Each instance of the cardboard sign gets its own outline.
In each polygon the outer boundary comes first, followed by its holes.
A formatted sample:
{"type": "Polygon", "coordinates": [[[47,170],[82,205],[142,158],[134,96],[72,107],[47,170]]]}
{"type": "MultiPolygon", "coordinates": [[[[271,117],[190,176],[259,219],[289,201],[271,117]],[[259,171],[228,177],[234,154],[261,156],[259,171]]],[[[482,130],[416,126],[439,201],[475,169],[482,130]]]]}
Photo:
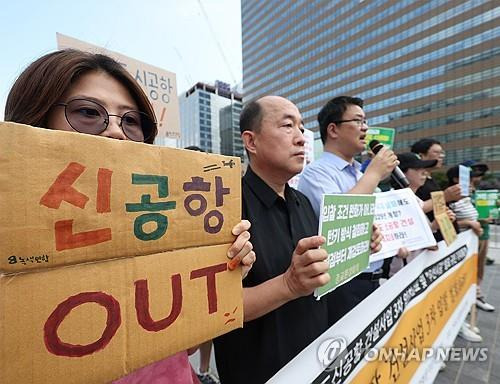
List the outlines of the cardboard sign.
{"type": "Polygon", "coordinates": [[[438,224],[439,228],[444,239],[447,245],[451,245],[457,238],[457,234],[455,229],[451,221],[446,213],[439,213],[441,214],[435,215],[435,219],[438,224]]]}
{"type": "Polygon", "coordinates": [[[49,383],[64,376],[64,383],[107,383],[139,368],[241,326],[243,319],[240,271],[227,271],[227,245],[218,245],[79,265],[0,277],[0,312],[2,316],[0,327],[0,383],[49,383]]]}
{"type": "Polygon", "coordinates": [[[241,270],[228,271],[227,249],[234,240],[231,230],[240,220],[240,159],[168,148],[77,133],[36,128],[12,123],[0,123],[0,212],[0,263],[2,270],[0,277],[0,383],[47,383],[64,376],[64,383],[104,383],[116,379],[144,366],[241,326],[243,321],[241,270]]]}
{"type": "Polygon", "coordinates": [[[479,215],[479,219],[485,219],[498,217],[497,203],[499,198],[498,190],[478,190],[475,194],[475,205],[479,215]]]}
{"type": "Polygon", "coordinates": [[[70,48],[93,53],[101,53],[111,57],[124,66],[145,92],[154,108],[159,133],[158,137],[180,138],[180,130],[179,107],[177,93],[176,77],[175,73],[147,64],[118,53],[82,41],[56,32],[58,49],[66,49],[70,48]]]}
{"type": "Polygon", "coordinates": [[[434,191],[436,192],[431,192],[431,196],[433,205],[434,217],[438,225],[442,235],[447,245],[451,245],[457,237],[456,231],[450,219],[446,213],[446,204],[444,195],[444,191],[434,191]]]}
{"type": "Polygon", "coordinates": [[[446,213],[446,203],[444,193],[443,191],[434,191],[436,192],[431,192],[431,200],[432,198],[433,209],[434,215],[437,215],[441,213],[446,213]]]}
{"type": "Polygon", "coordinates": [[[371,140],[378,140],[382,144],[387,147],[392,149],[394,143],[395,137],[395,128],[374,127],[370,127],[367,131],[366,135],[365,140],[367,144],[367,149],[369,149],[368,145],[371,140]]]}
{"type": "Polygon", "coordinates": [[[296,383],[374,383],[387,384],[396,382],[407,383],[432,383],[438,373],[442,359],[422,353],[423,349],[438,354],[438,347],[443,352],[450,348],[476,297],[477,259],[478,239],[470,230],[459,234],[457,241],[450,247],[440,241],[438,251],[426,251],[413,260],[307,347],[269,380],[269,384],[296,383]]]}
{"type": "Polygon", "coordinates": [[[0,123],[3,138],[0,142],[0,159],[2,166],[0,177],[0,271],[12,272],[120,257],[140,255],[196,246],[230,243],[234,238],[230,230],[241,218],[240,196],[241,190],[239,158],[174,149],[69,132],[41,129],[10,123],[0,123]]]}
{"type": "Polygon", "coordinates": [[[315,290],[315,295],[319,298],[355,277],[366,269],[369,263],[370,246],[375,206],[375,196],[365,195],[352,195],[343,194],[339,195],[322,195],[321,214],[319,225],[319,234],[326,238],[326,242],[321,246],[328,252],[329,272],[331,279],[328,284],[315,290]]]}
{"type": "Polygon", "coordinates": [[[461,196],[469,196],[470,184],[470,168],[463,165],[459,165],[459,183],[461,190],[461,196]]]}
{"type": "Polygon", "coordinates": [[[381,251],[370,255],[370,262],[379,260],[396,255],[400,247],[405,247],[410,251],[417,250],[436,245],[428,220],[420,206],[413,192],[408,188],[384,192],[375,194],[376,199],[374,223],[379,226],[383,237],[381,251]]]}

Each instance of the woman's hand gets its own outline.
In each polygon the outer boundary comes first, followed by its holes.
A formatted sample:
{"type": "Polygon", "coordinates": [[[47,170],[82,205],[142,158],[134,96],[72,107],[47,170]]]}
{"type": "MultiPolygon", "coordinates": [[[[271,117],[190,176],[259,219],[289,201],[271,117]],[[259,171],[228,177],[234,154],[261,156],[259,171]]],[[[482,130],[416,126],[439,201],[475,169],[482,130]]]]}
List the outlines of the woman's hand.
{"type": "Polygon", "coordinates": [[[231,259],[228,263],[228,270],[234,270],[240,263],[242,266],[242,278],[246,277],[256,259],[255,252],[252,250],[253,246],[250,241],[250,236],[249,229],[251,225],[248,220],[241,220],[232,230],[233,235],[238,236],[228,250],[227,256],[231,259]]]}

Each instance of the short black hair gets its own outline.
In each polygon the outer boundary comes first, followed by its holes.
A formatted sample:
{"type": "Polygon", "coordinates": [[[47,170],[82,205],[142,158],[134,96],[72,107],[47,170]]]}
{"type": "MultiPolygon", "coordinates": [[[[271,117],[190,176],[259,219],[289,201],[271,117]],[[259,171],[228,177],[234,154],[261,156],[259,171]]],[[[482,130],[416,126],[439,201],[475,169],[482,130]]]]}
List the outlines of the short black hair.
{"type": "Polygon", "coordinates": [[[441,145],[441,143],[437,140],[430,138],[423,138],[416,142],[411,146],[411,152],[419,154],[427,154],[427,153],[432,146],[436,144],[441,145]]]}
{"type": "Polygon", "coordinates": [[[246,131],[250,131],[259,132],[261,123],[263,116],[262,108],[258,100],[254,100],[256,101],[252,101],[245,105],[240,115],[240,132],[242,133],[246,131]]]}
{"type": "Polygon", "coordinates": [[[364,103],[363,99],[357,97],[345,96],[339,96],[330,100],[323,106],[318,114],[317,119],[319,124],[321,140],[325,144],[327,136],[327,128],[329,124],[337,121],[342,120],[343,115],[349,105],[356,105],[363,108],[364,103]]]}

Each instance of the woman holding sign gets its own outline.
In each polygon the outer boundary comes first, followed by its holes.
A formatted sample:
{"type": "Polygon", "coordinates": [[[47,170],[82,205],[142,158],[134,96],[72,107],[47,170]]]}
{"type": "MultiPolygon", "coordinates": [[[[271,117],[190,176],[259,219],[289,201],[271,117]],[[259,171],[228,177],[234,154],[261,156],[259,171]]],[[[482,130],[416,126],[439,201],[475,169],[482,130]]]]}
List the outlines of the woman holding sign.
{"type": "MultiPolygon", "coordinates": [[[[143,91],[130,74],[116,61],[104,55],[87,53],[75,50],[62,50],[45,55],[34,62],[21,74],[14,84],[8,96],[5,111],[5,120],[49,129],[69,131],[101,136],[121,140],[129,140],[152,144],[157,133],[157,128],[152,107],[143,91]]],[[[183,352],[141,369],[117,381],[122,384],[135,382],[190,383],[198,382],[190,366],[187,353],[183,352]]],[[[229,249],[227,256],[234,259],[229,263],[229,268],[233,269],[241,262],[244,277],[255,260],[248,230],[250,226],[249,221],[242,221],[231,230],[237,238],[229,249]]]]}

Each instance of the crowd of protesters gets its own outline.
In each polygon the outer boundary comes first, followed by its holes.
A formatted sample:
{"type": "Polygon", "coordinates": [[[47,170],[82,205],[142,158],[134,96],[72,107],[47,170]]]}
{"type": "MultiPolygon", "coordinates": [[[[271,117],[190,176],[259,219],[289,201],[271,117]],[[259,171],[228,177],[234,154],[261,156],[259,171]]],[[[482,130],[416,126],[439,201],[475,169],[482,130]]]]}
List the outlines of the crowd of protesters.
{"type": "MultiPolygon", "coordinates": [[[[264,383],[315,339],[378,288],[380,278],[387,277],[381,261],[371,263],[366,270],[328,295],[325,300],[316,300],[312,292],[329,281],[327,252],[319,247],[326,241],[317,231],[321,194],[372,194],[397,166],[404,172],[437,240],[443,240],[432,211],[431,192],[443,190],[447,206],[447,215],[455,224],[457,231],[472,229],[480,239],[478,274],[477,307],[486,311],[494,311],[494,307],[487,302],[480,289],[488,245],[488,219],[479,220],[472,198],[465,195],[458,184],[458,165],[448,168],[448,186],[441,186],[432,178],[432,172],[444,166],[445,154],[440,142],[431,138],[419,140],[411,146],[411,152],[397,154],[387,147],[377,151],[363,171],[355,157],[366,149],[368,124],[363,100],[357,97],[341,96],[330,99],[318,113],[319,130],[324,147],[321,157],[303,169],[305,154],[302,116],[296,105],[283,97],[265,96],[246,104],[240,115],[241,136],[250,161],[242,182],[242,222],[233,231],[236,237],[233,254],[238,254],[245,270],[243,281],[244,327],[214,339],[214,346],[218,372],[221,383],[264,383]],[[287,182],[302,171],[298,190],[291,188],[287,182]]],[[[16,82],[7,99],[5,119],[44,128],[72,131],[118,139],[152,143],[157,131],[153,111],[145,95],[120,64],[105,56],[66,50],[46,55],[29,66],[16,82]]],[[[209,371],[210,343],[205,343],[201,368],[195,376],[184,352],[142,369],[117,383],[147,382],[152,383],[214,383],[220,380],[209,371]]],[[[389,276],[393,276],[421,253],[402,248],[389,261],[389,276]]],[[[488,170],[484,163],[467,162],[471,172],[471,196],[488,170]]],[[[471,341],[481,341],[476,328],[464,325],[459,334],[471,341]]],[[[372,252],[380,251],[382,235],[375,225],[370,246],[372,252]]]]}

